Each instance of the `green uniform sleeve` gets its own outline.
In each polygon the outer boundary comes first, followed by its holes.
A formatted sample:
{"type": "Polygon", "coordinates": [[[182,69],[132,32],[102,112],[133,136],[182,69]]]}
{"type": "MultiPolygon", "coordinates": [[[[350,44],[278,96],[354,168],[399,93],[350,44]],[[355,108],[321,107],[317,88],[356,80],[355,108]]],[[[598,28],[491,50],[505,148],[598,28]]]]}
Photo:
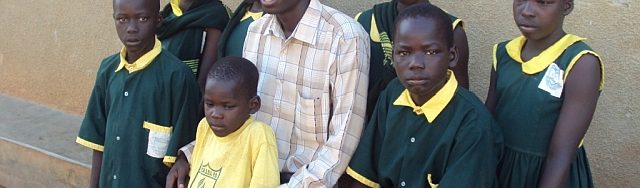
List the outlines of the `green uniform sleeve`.
{"type": "Polygon", "coordinates": [[[171,77],[173,89],[171,90],[172,110],[172,115],[171,122],[174,126],[170,141],[163,162],[168,166],[174,163],[176,159],[178,149],[181,147],[194,140],[199,120],[197,117],[197,111],[201,96],[197,84],[193,75],[192,76],[185,66],[185,71],[178,73],[176,73],[171,77]]]}
{"type": "Polygon", "coordinates": [[[89,100],[87,109],[78,135],[76,139],[76,142],[82,145],[101,152],[104,150],[104,146],[106,127],[107,110],[106,103],[107,103],[105,94],[107,87],[107,74],[110,73],[107,68],[113,58],[107,58],[102,61],[101,66],[98,70],[95,83],[89,100]]]}
{"type": "Polygon", "coordinates": [[[470,116],[468,121],[465,121],[455,137],[455,142],[449,158],[449,161],[445,168],[444,174],[439,178],[435,173],[431,178],[431,184],[438,184],[438,187],[468,187],[473,184],[473,187],[496,187],[496,169],[502,145],[501,136],[496,134],[493,130],[497,126],[488,113],[483,113],[470,116]]]}
{"type": "Polygon", "coordinates": [[[363,133],[361,139],[346,171],[346,173],[359,182],[370,187],[380,187],[379,183],[377,170],[381,152],[380,152],[382,144],[384,141],[384,125],[385,125],[387,109],[386,89],[381,95],[372,116],[363,133]]]}

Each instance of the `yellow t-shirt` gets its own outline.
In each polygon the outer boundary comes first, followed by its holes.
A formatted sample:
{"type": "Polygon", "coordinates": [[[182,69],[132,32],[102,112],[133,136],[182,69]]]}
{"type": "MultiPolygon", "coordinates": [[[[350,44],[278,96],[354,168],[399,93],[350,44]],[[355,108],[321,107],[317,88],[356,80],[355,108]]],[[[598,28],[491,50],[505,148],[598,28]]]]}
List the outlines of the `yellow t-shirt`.
{"type": "Polygon", "coordinates": [[[192,157],[191,164],[189,187],[225,188],[238,187],[277,187],[279,183],[278,155],[275,136],[270,126],[250,118],[236,131],[224,137],[217,137],[210,128],[206,120],[203,117],[198,126],[196,136],[196,142],[192,157]]]}

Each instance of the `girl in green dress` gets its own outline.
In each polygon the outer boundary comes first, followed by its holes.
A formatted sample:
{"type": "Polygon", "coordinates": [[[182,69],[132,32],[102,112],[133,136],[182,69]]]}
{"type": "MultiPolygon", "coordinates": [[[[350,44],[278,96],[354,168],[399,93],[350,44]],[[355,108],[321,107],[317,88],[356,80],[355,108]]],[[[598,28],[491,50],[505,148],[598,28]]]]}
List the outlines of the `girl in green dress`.
{"type": "Polygon", "coordinates": [[[515,21],[523,36],[497,44],[494,48],[494,60],[489,91],[485,106],[493,113],[504,134],[505,151],[497,170],[499,187],[593,187],[590,170],[582,140],[590,124],[604,81],[603,65],[598,55],[584,42],[584,38],[566,33],[563,29],[563,20],[572,10],[574,6],[573,0],[513,0],[513,13],[515,21]]]}

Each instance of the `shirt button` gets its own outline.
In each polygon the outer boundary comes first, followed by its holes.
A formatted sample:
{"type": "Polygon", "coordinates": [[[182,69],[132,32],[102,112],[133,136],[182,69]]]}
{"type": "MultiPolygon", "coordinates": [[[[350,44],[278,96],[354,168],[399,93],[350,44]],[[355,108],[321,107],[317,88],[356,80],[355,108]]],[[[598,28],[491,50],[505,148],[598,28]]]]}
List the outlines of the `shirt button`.
{"type": "Polygon", "coordinates": [[[402,187],[406,186],[406,183],[403,181],[402,180],[401,185],[402,187]]]}
{"type": "Polygon", "coordinates": [[[118,136],[116,136],[116,140],[120,140],[120,137],[118,136]]]}
{"type": "Polygon", "coordinates": [[[117,177],[116,175],[113,175],[113,178],[114,180],[118,178],[117,177]]]}
{"type": "Polygon", "coordinates": [[[127,91],[125,91],[124,94],[125,97],[129,95],[127,91]]]}
{"type": "Polygon", "coordinates": [[[415,138],[413,136],[410,140],[411,143],[414,143],[415,142],[415,138]]]}

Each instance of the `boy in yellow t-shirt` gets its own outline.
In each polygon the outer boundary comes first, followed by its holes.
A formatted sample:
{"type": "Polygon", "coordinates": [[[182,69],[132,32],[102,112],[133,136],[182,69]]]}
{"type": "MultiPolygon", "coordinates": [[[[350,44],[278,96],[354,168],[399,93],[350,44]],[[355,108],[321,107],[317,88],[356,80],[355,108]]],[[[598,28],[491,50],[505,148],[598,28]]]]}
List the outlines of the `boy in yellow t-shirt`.
{"type": "Polygon", "coordinates": [[[225,57],[215,63],[208,74],[204,94],[204,105],[205,117],[200,122],[197,129],[195,147],[191,162],[189,187],[277,187],[279,183],[279,172],[277,159],[278,155],[274,132],[268,125],[253,119],[250,115],[256,112],[260,107],[260,99],[257,93],[258,72],[254,64],[245,59],[237,57],[225,57]]]}

